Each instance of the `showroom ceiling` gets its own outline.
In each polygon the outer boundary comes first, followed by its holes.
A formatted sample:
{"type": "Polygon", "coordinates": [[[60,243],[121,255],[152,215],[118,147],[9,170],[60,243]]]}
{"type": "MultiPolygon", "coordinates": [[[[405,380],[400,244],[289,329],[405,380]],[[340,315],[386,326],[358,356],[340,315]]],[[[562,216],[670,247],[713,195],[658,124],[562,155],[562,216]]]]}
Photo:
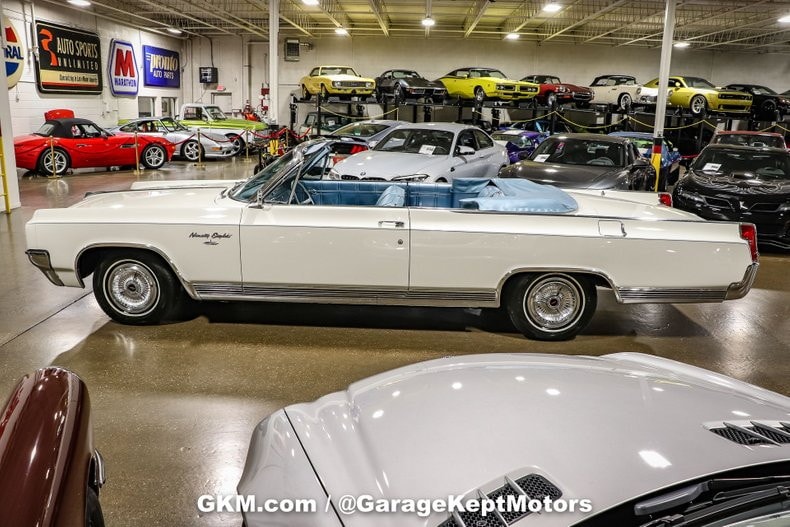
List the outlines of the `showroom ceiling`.
{"type": "MultiPolygon", "coordinates": [[[[305,0],[280,0],[281,33],[288,35],[315,38],[330,36],[344,38],[336,34],[337,28],[346,28],[351,36],[428,36],[439,38],[471,38],[502,39],[509,33],[517,34],[520,40],[540,43],[549,42],[619,46],[657,47],[661,43],[665,0],[313,0],[314,6],[306,5],[305,0]],[[553,13],[544,10],[545,4],[555,2],[561,9],[553,13]],[[435,22],[434,27],[424,27],[422,22],[429,15],[435,22]]],[[[694,49],[755,52],[790,52],[790,23],[778,22],[781,17],[790,16],[790,0],[677,0],[676,40],[688,41],[694,49]]],[[[93,5],[88,8],[99,16],[142,28],[181,28],[187,36],[247,35],[268,38],[268,0],[91,0],[93,5]]],[[[41,0],[46,3],[62,4],[62,0],[41,0]]]]}

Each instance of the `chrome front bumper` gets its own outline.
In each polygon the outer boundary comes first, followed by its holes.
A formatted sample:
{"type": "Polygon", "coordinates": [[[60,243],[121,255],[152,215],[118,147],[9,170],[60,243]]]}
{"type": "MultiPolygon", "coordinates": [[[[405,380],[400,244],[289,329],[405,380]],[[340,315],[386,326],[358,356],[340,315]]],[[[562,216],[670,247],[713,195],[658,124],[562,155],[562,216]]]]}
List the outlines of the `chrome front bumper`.
{"type": "Polygon", "coordinates": [[[49,252],[45,250],[29,249],[26,253],[31,263],[36,267],[41,270],[50,282],[58,286],[64,286],[64,284],[55,271],[51,264],[49,252]]]}
{"type": "Polygon", "coordinates": [[[725,299],[728,300],[743,298],[750,290],[755,280],[759,264],[755,262],[748,267],[741,282],[734,282],[728,287],[725,299]]]}

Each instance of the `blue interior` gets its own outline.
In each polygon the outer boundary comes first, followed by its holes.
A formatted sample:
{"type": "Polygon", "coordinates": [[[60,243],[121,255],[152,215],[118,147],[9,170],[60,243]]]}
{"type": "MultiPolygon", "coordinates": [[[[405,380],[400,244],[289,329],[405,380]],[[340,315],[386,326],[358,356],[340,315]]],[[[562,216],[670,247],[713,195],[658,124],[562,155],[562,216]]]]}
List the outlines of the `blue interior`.
{"type": "Polygon", "coordinates": [[[424,208],[473,209],[494,211],[538,213],[565,213],[577,210],[578,206],[572,197],[556,187],[541,185],[522,179],[459,178],[453,180],[452,184],[375,181],[301,180],[301,184],[309,191],[315,205],[358,206],[419,207],[424,208]]]}

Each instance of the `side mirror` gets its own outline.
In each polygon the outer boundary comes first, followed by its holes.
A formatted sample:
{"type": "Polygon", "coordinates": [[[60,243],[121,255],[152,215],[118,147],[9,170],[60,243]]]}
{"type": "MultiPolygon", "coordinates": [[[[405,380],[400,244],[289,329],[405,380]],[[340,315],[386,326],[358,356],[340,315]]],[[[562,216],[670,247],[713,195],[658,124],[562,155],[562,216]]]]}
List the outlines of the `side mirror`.
{"type": "Polygon", "coordinates": [[[458,146],[456,149],[456,155],[459,156],[465,156],[474,155],[475,151],[473,148],[466,146],[461,145],[463,146],[458,146]]]}
{"type": "Polygon", "coordinates": [[[634,165],[635,168],[643,168],[651,166],[651,165],[650,161],[646,158],[642,157],[640,157],[635,160],[634,165]]]}
{"type": "Polygon", "coordinates": [[[263,208],[264,202],[264,196],[263,189],[259,189],[256,194],[256,204],[257,208],[263,208]]]}

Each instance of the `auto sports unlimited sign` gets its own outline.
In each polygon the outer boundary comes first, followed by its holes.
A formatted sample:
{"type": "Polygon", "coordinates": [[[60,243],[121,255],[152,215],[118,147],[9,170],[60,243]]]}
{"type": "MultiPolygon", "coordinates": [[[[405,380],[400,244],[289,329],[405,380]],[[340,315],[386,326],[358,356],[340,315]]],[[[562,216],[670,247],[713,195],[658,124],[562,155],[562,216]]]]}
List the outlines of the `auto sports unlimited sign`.
{"type": "Polygon", "coordinates": [[[15,86],[21,78],[24,64],[24,52],[22,46],[22,42],[17,32],[10,19],[4,16],[2,18],[4,30],[5,42],[4,54],[5,66],[9,89],[15,86]]]}
{"type": "Polygon", "coordinates": [[[133,45],[128,42],[117,40],[112,40],[110,48],[110,54],[108,60],[108,71],[111,91],[113,95],[120,96],[133,96],[138,94],[139,82],[137,65],[133,45]]]}
{"type": "Polygon", "coordinates": [[[45,22],[36,22],[36,35],[39,54],[36,71],[38,90],[45,93],[102,93],[101,50],[99,36],[93,33],[45,22]]]}
{"type": "Polygon", "coordinates": [[[143,46],[144,58],[144,83],[146,86],[180,88],[180,56],[178,52],[151,46],[143,46]]]}

